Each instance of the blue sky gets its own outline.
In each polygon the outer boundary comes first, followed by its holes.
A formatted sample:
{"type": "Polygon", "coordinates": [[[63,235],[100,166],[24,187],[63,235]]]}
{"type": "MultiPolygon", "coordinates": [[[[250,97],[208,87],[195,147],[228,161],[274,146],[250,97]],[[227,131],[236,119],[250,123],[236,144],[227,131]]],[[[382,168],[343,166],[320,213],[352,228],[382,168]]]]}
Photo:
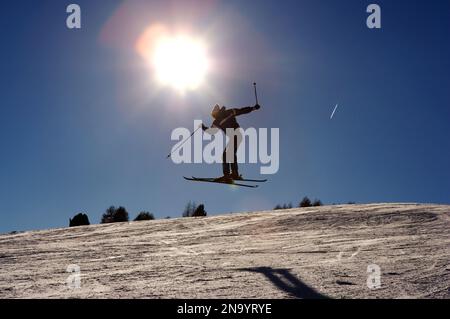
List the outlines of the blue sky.
{"type": "MultiPolygon", "coordinates": [[[[65,25],[67,1],[16,1],[5,3],[0,15],[1,52],[0,161],[0,232],[67,226],[69,217],[78,212],[86,212],[95,224],[109,205],[124,205],[133,217],[141,210],[152,211],[157,218],[179,217],[189,199],[204,204],[210,214],[268,209],[285,202],[296,204],[305,195],[330,203],[354,201],[359,203],[392,202],[450,203],[450,40],[450,1],[336,1],[332,0],[270,1],[191,1],[186,11],[186,1],[77,1],[82,10],[82,30],[68,30],[65,25]],[[231,106],[245,106],[253,103],[252,81],[258,81],[262,111],[238,119],[243,127],[280,128],[280,171],[258,190],[234,189],[224,186],[185,182],[182,175],[217,176],[221,173],[220,165],[175,165],[165,157],[174,143],[170,141],[171,131],[178,126],[192,128],[194,118],[210,123],[209,112],[215,103],[231,106]],[[209,41],[212,57],[224,66],[220,72],[213,72],[206,78],[212,90],[198,90],[180,96],[170,89],[157,90],[149,84],[151,75],[133,48],[133,43],[146,26],[154,21],[171,25],[181,22],[209,41]],[[369,30],[366,26],[366,6],[376,2],[382,7],[382,30],[369,30]],[[337,102],[339,107],[332,121],[330,115],[337,102]]],[[[241,171],[245,176],[258,177],[259,165],[243,165],[241,171]]]]}

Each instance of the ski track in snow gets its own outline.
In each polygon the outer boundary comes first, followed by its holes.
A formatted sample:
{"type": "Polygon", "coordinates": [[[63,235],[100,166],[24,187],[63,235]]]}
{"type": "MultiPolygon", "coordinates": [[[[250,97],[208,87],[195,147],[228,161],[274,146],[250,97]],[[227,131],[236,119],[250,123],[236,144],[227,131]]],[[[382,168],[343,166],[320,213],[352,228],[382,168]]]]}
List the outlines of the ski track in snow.
{"type": "Polygon", "coordinates": [[[373,204],[368,205],[347,205],[223,215],[204,218],[189,218],[113,224],[29,232],[0,236],[0,298],[321,298],[450,298],[450,206],[406,204],[373,204]],[[381,288],[373,290],[367,287],[367,267],[371,263],[381,267],[381,288]],[[67,285],[67,265],[75,264],[81,267],[81,289],[70,289],[67,285]]]}

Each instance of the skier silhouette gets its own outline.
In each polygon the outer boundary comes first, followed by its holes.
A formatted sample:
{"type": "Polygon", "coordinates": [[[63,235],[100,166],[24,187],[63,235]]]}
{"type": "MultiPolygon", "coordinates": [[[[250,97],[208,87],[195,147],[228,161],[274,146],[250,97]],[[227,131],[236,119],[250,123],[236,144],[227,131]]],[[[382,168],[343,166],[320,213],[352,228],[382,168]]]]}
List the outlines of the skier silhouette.
{"type": "Polygon", "coordinates": [[[224,106],[220,107],[217,103],[211,113],[214,120],[210,128],[202,124],[202,129],[205,131],[209,129],[220,129],[230,138],[230,143],[226,146],[222,156],[222,160],[223,176],[215,180],[220,182],[231,183],[235,180],[243,180],[242,176],[239,174],[237,158],[237,153],[239,146],[242,141],[242,135],[239,129],[240,127],[236,119],[237,116],[247,114],[260,109],[259,103],[252,107],[236,108],[228,109],[224,106]],[[232,150],[230,145],[231,143],[233,145],[232,150]],[[231,141],[233,137],[233,144],[231,141]],[[230,136],[229,133],[233,133],[230,136]]]}

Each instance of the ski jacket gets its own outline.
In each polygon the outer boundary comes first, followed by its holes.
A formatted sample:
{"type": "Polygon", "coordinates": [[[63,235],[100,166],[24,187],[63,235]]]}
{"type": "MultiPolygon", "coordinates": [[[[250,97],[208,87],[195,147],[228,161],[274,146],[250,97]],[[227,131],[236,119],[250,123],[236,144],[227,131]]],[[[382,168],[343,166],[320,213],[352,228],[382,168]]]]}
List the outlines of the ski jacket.
{"type": "Polygon", "coordinates": [[[215,127],[220,129],[224,131],[228,128],[236,129],[240,127],[236,119],[236,117],[240,115],[247,114],[253,111],[254,107],[245,107],[240,109],[236,108],[232,109],[227,109],[223,111],[219,112],[216,118],[212,124],[212,127],[215,127]]]}

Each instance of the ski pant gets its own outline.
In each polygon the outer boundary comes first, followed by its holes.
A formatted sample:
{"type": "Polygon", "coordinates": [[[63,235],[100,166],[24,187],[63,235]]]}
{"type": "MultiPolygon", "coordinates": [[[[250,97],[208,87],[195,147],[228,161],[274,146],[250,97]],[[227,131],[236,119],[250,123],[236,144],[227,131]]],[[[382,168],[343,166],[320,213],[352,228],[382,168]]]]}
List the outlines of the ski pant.
{"type": "Polygon", "coordinates": [[[237,152],[243,138],[240,128],[233,130],[227,130],[227,137],[229,138],[229,142],[224,151],[222,157],[222,162],[223,172],[224,176],[229,175],[230,173],[239,177],[237,152]]]}

